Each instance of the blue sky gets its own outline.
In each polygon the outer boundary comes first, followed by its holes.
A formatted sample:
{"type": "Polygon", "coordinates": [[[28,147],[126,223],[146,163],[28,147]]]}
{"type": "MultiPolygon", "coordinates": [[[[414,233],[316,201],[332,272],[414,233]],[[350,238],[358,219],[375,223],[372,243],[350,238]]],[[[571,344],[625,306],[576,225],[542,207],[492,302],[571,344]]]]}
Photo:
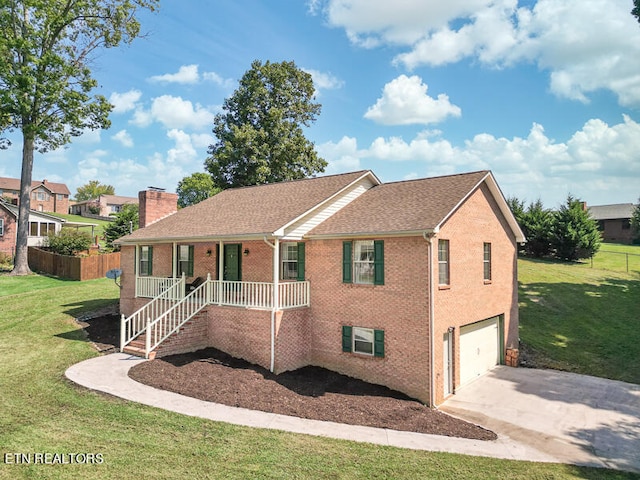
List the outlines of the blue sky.
{"type": "MultiPolygon", "coordinates": [[[[180,179],[203,168],[208,146],[216,141],[211,132],[213,118],[253,60],[290,61],[312,74],[323,112],[305,133],[328,163],[327,174],[370,168],[384,182],[491,168],[506,196],[516,196],[528,202],[541,198],[547,207],[556,208],[570,193],[592,204],[637,202],[640,190],[640,25],[630,14],[632,0],[448,0],[241,0],[164,0],[156,13],[141,16],[144,35],[130,46],[100,52],[92,66],[100,90],[115,106],[110,130],[87,132],[64,148],[36,156],[32,178],[66,182],[72,192],[93,178],[114,186],[117,194],[133,196],[150,185],[174,191],[180,179]]],[[[1,153],[0,176],[20,176],[21,136],[13,134],[13,147],[1,153]]]]}

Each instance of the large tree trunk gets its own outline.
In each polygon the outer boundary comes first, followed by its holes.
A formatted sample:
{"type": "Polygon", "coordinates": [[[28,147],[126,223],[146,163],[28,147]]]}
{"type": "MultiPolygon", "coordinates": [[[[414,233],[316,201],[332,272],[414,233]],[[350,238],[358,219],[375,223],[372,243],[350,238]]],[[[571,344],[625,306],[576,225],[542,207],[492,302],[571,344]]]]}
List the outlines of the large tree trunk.
{"type": "Polygon", "coordinates": [[[16,254],[14,262],[14,267],[10,275],[27,275],[31,273],[28,263],[28,247],[29,225],[30,199],[31,191],[33,160],[34,162],[34,140],[33,136],[25,134],[23,138],[23,151],[20,194],[18,224],[16,244],[16,254]]]}

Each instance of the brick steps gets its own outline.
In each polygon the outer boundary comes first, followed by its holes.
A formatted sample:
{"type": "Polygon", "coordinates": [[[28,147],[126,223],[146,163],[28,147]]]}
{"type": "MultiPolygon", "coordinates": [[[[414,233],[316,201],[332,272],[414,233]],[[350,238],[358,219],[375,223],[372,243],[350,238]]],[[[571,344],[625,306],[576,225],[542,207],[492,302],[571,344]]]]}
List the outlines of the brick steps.
{"type": "MultiPolygon", "coordinates": [[[[132,355],[140,357],[145,358],[146,340],[146,335],[142,334],[134,339],[129,344],[124,347],[123,352],[132,355]]],[[[149,355],[149,359],[154,359],[156,355],[156,351],[152,351],[149,355]]]]}

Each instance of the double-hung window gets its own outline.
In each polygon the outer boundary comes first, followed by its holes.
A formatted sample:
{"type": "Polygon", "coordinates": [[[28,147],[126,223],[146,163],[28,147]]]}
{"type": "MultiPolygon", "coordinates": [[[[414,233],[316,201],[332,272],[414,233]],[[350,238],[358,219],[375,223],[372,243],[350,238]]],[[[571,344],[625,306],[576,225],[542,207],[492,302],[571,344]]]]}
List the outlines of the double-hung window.
{"type": "Polygon", "coordinates": [[[484,260],[483,258],[484,267],[483,272],[484,270],[484,281],[489,283],[492,279],[491,258],[491,243],[484,242],[483,247],[483,254],[484,260]]]}
{"type": "Polygon", "coordinates": [[[4,219],[2,218],[0,218],[0,236],[3,236],[4,234],[4,219]]]}
{"type": "Polygon", "coordinates": [[[342,326],[342,351],[349,352],[378,357],[384,357],[384,330],[380,330],[353,326],[342,326]]]}
{"type": "Polygon", "coordinates": [[[189,277],[193,276],[194,268],[194,245],[178,245],[178,275],[182,275],[184,273],[185,276],[189,277]]]}
{"type": "Polygon", "coordinates": [[[445,286],[450,284],[450,277],[449,240],[439,239],[438,242],[438,256],[439,278],[439,285],[445,286]]]}
{"type": "Polygon", "coordinates": [[[281,270],[280,278],[284,280],[295,280],[302,281],[304,280],[305,260],[305,245],[302,241],[297,243],[282,243],[280,252],[281,270]]]}
{"type": "Polygon", "coordinates": [[[139,270],[138,273],[141,276],[152,276],[152,266],[153,250],[152,246],[141,246],[140,249],[139,270]]]}
{"type": "Polygon", "coordinates": [[[347,241],[343,242],[343,283],[369,284],[384,285],[384,242],[381,240],[362,240],[360,241],[347,241]]]}

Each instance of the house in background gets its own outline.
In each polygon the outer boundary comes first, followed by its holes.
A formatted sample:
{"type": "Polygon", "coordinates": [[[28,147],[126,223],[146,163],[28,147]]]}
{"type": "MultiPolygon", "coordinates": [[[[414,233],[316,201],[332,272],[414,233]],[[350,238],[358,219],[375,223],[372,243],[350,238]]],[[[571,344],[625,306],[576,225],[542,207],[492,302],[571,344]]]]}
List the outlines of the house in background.
{"type": "Polygon", "coordinates": [[[131,204],[138,205],[138,198],[134,197],[130,197],[113,195],[100,195],[99,197],[85,201],[73,203],[70,207],[69,213],[84,216],[95,216],[108,217],[121,211],[124,205],[131,204]]]}
{"type": "Polygon", "coordinates": [[[592,217],[598,222],[599,228],[604,242],[609,242],[631,244],[633,240],[633,235],[630,222],[634,210],[636,206],[631,203],[626,203],[622,204],[617,204],[594,206],[587,207],[592,217]]]}
{"type": "Polygon", "coordinates": [[[395,389],[433,406],[499,363],[516,366],[518,354],[517,244],[525,239],[490,171],[382,184],[370,170],[345,174],[226,190],[198,204],[176,211],[176,194],[154,191],[140,192],[140,229],[121,239],[121,349],[150,357],[214,347],[279,373],[311,364],[395,389]]]}
{"type": "MultiPolygon", "coordinates": [[[[33,181],[31,187],[31,201],[30,205],[32,210],[43,212],[52,212],[64,214],[69,214],[69,200],[70,192],[66,184],[51,182],[45,179],[41,181],[33,181]]],[[[15,205],[19,205],[20,179],[0,177],[0,197],[15,205]]]]}
{"type": "MultiPolygon", "coordinates": [[[[13,256],[15,252],[17,231],[18,207],[0,199],[0,253],[13,256]]],[[[29,234],[27,242],[29,246],[42,246],[49,233],[56,233],[60,231],[65,221],[59,218],[44,213],[31,210],[29,216],[29,234]]]]}

